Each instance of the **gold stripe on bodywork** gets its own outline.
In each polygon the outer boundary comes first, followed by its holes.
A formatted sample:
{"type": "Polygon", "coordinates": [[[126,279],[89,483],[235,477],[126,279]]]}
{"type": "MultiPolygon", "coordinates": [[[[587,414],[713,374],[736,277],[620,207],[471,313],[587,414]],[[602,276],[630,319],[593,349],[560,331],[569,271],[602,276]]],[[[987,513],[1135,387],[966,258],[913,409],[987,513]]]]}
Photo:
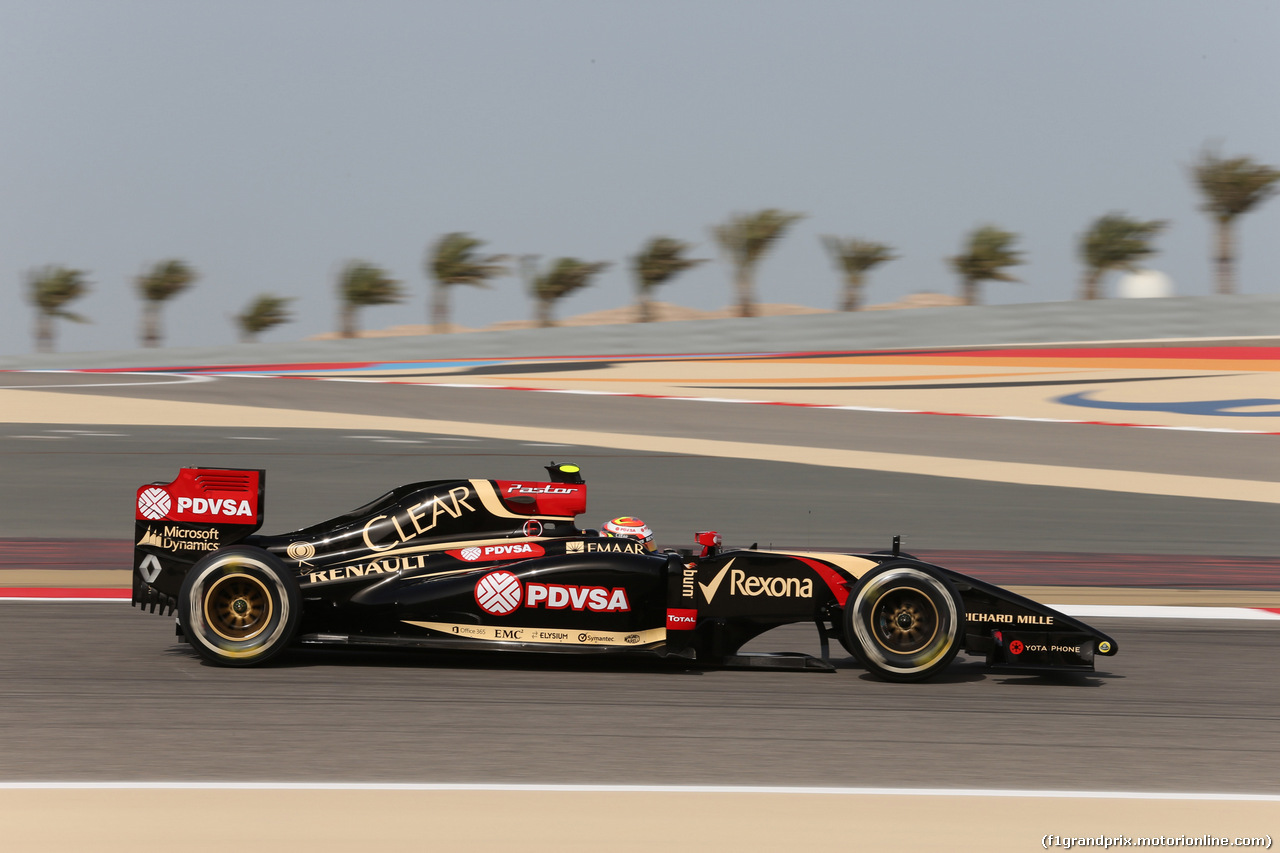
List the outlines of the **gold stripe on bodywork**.
{"type": "Polygon", "coordinates": [[[844,570],[856,579],[881,564],[871,559],[844,554],[824,552],[810,552],[792,551],[788,552],[764,550],[757,550],[756,553],[808,558],[832,564],[844,570]]]}
{"type": "Polygon", "coordinates": [[[666,628],[660,628],[629,632],[590,631],[578,629],[511,626],[507,627],[403,620],[405,623],[460,638],[504,642],[542,643],[593,646],[637,647],[664,641],[666,637],[666,628]]]}

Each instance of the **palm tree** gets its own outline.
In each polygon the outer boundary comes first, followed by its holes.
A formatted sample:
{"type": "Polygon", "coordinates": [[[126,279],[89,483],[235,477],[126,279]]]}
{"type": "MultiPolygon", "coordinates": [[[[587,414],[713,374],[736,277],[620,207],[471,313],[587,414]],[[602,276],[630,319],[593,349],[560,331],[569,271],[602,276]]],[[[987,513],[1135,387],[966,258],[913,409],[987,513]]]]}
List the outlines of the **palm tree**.
{"type": "Polygon", "coordinates": [[[953,268],[962,278],[962,297],[966,305],[979,304],[979,284],[984,281],[1018,282],[1019,280],[1005,272],[1005,268],[1023,263],[1020,252],[1013,250],[1012,245],[1018,236],[992,225],[985,225],[974,230],[968,237],[964,253],[948,259],[953,268]]]}
{"type": "Polygon", "coordinates": [[[771,244],[781,238],[791,225],[802,218],[803,214],[788,213],[775,209],[766,209],[754,213],[733,215],[727,222],[712,229],[713,236],[733,266],[739,316],[747,317],[756,315],[754,279],[755,268],[771,244]]]}
{"type": "Polygon", "coordinates": [[[88,288],[84,272],[59,266],[48,266],[41,269],[29,271],[27,278],[29,300],[37,307],[35,338],[37,352],[53,352],[55,339],[53,319],[60,318],[80,323],[90,322],[85,318],[69,311],[64,306],[85,294],[88,288]]]}
{"type": "Polygon", "coordinates": [[[1136,268],[1135,262],[1155,253],[1149,242],[1166,227],[1167,222],[1161,220],[1143,221],[1132,219],[1121,213],[1111,213],[1097,218],[1080,242],[1080,254],[1086,266],[1079,299],[1092,300],[1100,298],[1100,281],[1108,270],[1119,269],[1133,272],[1136,268]]]}
{"type": "Polygon", "coordinates": [[[460,232],[454,232],[442,236],[431,250],[426,263],[428,274],[434,278],[435,282],[431,314],[434,331],[440,333],[447,331],[449,323],[449,311],[448,290],[450,286],[460,284],[486,287],[489,279],[507,273],[507,268],[503,264],[508,258],[504,255],[477,256],[476,252],[485,242],[460,232]]]}
{"type": "Polygon", "coordinates": [[[243,312],[234,318],[240,329],[242,342],[255,342],[258,334],[285,323],[290,322],[292,318],[287,309],[292,298],[279,297],[271,294],[262,294],[255,298],[243,312]]]}
{"type": "Polygon", "coordinates": [[[136,278],[138,290],[143,299],[143,314],[140,338],[143,347],[158,347],[162,339],[160,328],[160,308],[164,302],[186,290],[197,278],[195,271],[183,261],[178,259],[169,259],[155,264],[150,271],[136,278]]]}
{"type": "Polygon", "coordinates": [[[1250,157],[1244,156],[1228,159],[1219,156],[1216,152],[1205,150],[1191,172],[1205,199],[1202,209],[1211,214],[1216,224],[1215,292],[1219,294],[1232,294],[1236,292],[1234,220],[1257,206],[1280,190],[1280,170],[1254,162],[1250,157]]]}
{"type": "Polygon", "coordinates": [[[652,318],[651,296],[654,288],[665,283],[679,273],[705,262],[705,259],[692,259],[684,257],[684,253],[692,249],[692,245],[673,238],[659,236],[650,239],[632,260],[638,291],[638,318],[640,322],[650,322],[652,318]]]}
{"type": "Polygon", "coordinates": [[[340,274],[338,288],[341,303],[340,314],[341,336],[345,338],[357,337],[357,312],[361,307],[397,303],[403,300],[403,292],[398,281],[390,278],[380,267],[357,259],[348,263],[340,274]]]}
{"type": "Polygon", "coordinates": [[[852,238],[845,240],[832,236],[823,236],[822,241],[845,280],[842,307],[842,311],[857,311],[861,305],[866,273],[875,266],[896,259],[892,247],[886,244],[852,238]]]}
{"type": "Polygon", "coordinates": [[[523,272],[532,294],[536,301],[536,321],[541,328],[555,325],[550,314],[555,301],[590,284],[592,278],[610,266],[609,262],[586,262],[572,257],[563,257],[556,260],[547,272],[538,275],[536,268],[536,256],[525,255],[521,259],[523,272]]]}

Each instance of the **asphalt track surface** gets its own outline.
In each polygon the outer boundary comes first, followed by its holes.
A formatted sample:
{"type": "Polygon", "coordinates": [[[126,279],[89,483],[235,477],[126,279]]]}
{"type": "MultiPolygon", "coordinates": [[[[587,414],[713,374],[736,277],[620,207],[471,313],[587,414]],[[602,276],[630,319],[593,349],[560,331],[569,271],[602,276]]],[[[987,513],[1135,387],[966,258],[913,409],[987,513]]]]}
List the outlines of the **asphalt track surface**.
{"type": "MultiPolygon", "coordinates": [[[[140,613],[125,604],[30,604],[0,603],[5,699],[0,705],[0,730],[9,733],[0,760],[0,779],[13,780],[391,781],[778,785],[1280,793],[1274,766],[1280,758],[1280,684],[1271,676],[1280,646],[1280,631],[1261,622],[1202,625],[1141,620],[1097,621],[1120,641],[1122,652],[1093,676],[1060,679],[986,674],[979,663],[958,662],[942,678],[912,686],[879,682],[839,655],[837,673],[692,670],[643,659],[604,661],[562,657],[294,652],[272,666],[241,671],[207,666],[173,637],[172,621],[140,613]]],[[[794,625],[757,640],[756,646],[817,651],[812,633],[794,625]]]]}
{"type": "Polygon", "coordinates": [[[0,425],[6,475],[21,487],[0,490],[0,538],[119,538],[130,535],[131,495],[143,483],[170,479],[181,466],[260,467],[268,471],[265,532],[284,532],[351,510],[399,484],[413,480],[477,476],[510,479],[546,477],[542,465],[569,460],[581,465],[590,485],[589,511],[582,524],[596,524],[625,513],[645,517],[663,545],[689,547],[695,529],[718,529],[731,544],[875,550],[888,547],[893,534],[902,534],[908,548],[1126,553],[1280,556],[1275,524],[1280,512],[1274,505],[1059,488],[754,461],[458,437],[309,429],[251,430],[135,426],[87,429],[80,425],[0,425]]]}
{"type": "MultiPolygon", "coordinates": [[[[578,461],[591,483],[590,512],[600,520],[623,513],[642,515],[666,544],[687,543],[695,529],[714,527],[731,542],[838,548],[879,548],[896,532],[919,550],[974,549],[1130,553],[1280,556],[1280,510],[1276,504],[1070,488],[707,456],[639,453],[616,446],[568,446],[538,442],[345,430],[263,430],[142,427],[87,429],[81,424],[0,424],[7,474],[23,486],[0,493],[0,536],[113,537],[129,510],[110,507],[143,482],[169,478],[178,465],[215,464],[269,469],[267,531],[286,530],[344,511],[406,480],[456,476],[535,477],[550,459],[578,461]]],[[[88,376],[81,374],[6,374],[5,386],[65,388],[64,395],[116,396],[126,411],[132,399],[220,403],[297,411],[300,422],[317,413],[336,412],[616,433],[637,432],[683,439],[715,439],[814,449],[849,449],[945,456],[981,469],[983,460],[1229,478],[1270,486],[1280,478],[1280,458],[1274,436],[1202,433],[655,400],[241,377],[176,385],[167,377],[88,376]]]]}
{"type": "MultiPolygon", "coordinates": [[[[1096,622],[1119,640],[1122,652],[1095,676],[1061,680],[984,674],[978,664],[959,662],[943,678],[921,685],[891,685],[869,678],[846,658],[836,674],[686,670],[650,662],[437,655],[292,654],[276,666],[242,671],[207,667],[172,637],[172,622],[117,604],[0,604],[1,730],[10,733],[0,754],[0,777],[8,779],[246,779],[637,782],[1276,792],[1280,688],[1272,675],[1280,633],[1268,623],[1096,622]]],[[[354,431],[3,424],[0,445],[8,487],[0,491],[0,536],[117,537],[131,529],[133,488],[148,480],[169,480],[180,463],[268,468],[267,530],[289,529],[350,508],[405,480],[441,476],[534,477],[548,458],[581,462],[591,485],[591,522],[619,513],[641,513],[671,545],[704,526],[717,527],[736,543],[882,548],[896,531],[922,547],[1280,556],[1275,504],[1096,491],[601,448],[354,431]]],[[[959,457],[1264,480],[1274,478],[1276,438],[607,398],[240,378],[185,385],[76,389],[67,392],[292,408],[301,412],[338,411],[723,438],[814,447],[855,447],[959,457]]],[[[755,647],[817,650],[808,631],[788,627],[755,647]]],[[[8,375],[4,384],[88,384],[84,376],[8,375]]]]}

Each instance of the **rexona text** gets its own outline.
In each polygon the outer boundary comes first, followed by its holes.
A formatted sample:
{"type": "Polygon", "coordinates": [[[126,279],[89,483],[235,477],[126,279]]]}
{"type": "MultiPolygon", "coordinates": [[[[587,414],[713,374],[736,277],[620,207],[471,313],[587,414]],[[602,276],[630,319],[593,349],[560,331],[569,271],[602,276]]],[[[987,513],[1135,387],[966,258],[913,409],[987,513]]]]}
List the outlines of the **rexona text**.
{"type": "Polygon", "coordinates": [[[748,576],[745,571],[735,569],[730,572],[730,593],[751,596],[764,595],[770,597],[794,597],[811,598],[813,594],[813,583],[811,578],[779,577],[766,577],[748,576]]]}

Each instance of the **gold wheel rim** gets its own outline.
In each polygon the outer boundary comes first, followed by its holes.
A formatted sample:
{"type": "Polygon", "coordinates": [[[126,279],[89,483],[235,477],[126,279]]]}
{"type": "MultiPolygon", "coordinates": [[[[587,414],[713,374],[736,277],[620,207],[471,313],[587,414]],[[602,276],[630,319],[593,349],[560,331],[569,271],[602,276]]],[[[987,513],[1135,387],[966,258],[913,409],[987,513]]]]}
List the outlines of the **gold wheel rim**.
{"type": "Polygon", "coordinates": [[[218,636],[236,643],[253,639],[263,632],[270,623],[273,612],[272,600],[268,588],[262,580],[244,573],[235,573],[218,578],[208,589],[204,597],[204,613],[206,622],[218,636]]]}
{"type": "Polygon", "coordinates": [[[888,651],[895,654],[908,655],[918,654],[928,648],[937,635],[941,620],[936,607],[931,599],[921,591],[910,587],[899,587],[887,591],[879,597],[872,608],[870,622],[873,635],[878,643],[888,651]]]}

